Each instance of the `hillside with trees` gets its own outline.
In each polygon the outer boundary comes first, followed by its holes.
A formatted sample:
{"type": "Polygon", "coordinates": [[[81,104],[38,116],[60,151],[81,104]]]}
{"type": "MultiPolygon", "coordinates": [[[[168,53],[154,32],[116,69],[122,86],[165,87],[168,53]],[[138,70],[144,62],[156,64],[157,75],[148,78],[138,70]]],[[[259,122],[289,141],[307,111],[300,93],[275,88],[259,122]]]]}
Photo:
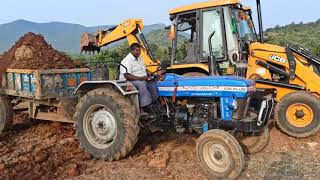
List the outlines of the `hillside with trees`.
{"type": "Polygon", "coordinates": [[[308,49],[315,54],[315,55],[320,56],[320,19],[315,22],[307,23],[302,23],[302,22],[298,24],[292,23],[288,25],[284,26],[281,26],[277,25],[276,27],[272,28],[266,30],[267,36],[268,34],[269,39],[268,43],[282,45],[282,46],[288,44],[298,45],[308,49]]]}
{"type": "MultiPolygon", "coordinates": [[[[68,53],[72,53],[74,54],[79,53],[79,44],[82,33],[86,32],[90,32],[92,33],[97,32],[98,29],[107,29],[115,25],[105,25],[95,26],[89,27],[78,24],[59,22],[38,23],[30,21],[24,20],[17,20],[12,22],[4,24],[0,24],[0,54],[9,49],[20,37],[29,32],[32,32],[38,34],[42,34],[47,42],[52,45],[55,49],[68,53]]],[[[144,26],[143,32],[147,35],[151,32],[159,30],[164,29],[165,25],[163,24],[153,24],[144,26]]],[[[111,46],[119,45],[121,43],[115,43],[111,46]]]]}

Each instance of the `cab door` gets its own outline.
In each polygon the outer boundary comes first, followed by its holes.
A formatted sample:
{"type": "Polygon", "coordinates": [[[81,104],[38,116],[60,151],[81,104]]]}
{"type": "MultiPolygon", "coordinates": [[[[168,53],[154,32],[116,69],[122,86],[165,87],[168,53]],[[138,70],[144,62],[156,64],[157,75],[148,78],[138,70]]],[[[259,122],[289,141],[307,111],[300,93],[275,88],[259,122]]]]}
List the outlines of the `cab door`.
{"type": "Polygon", "coordinates": [[[222,8],[215,8],[213,9],[205,9],[201,11],[200,22],[200,50],[201,48],[200,55],[202,61],[207,61],[208,56],[210,55],[209,44],[209,42],[212,46],[213,55],[215,56],[217,61],[223,61],[227,60],[226,45],[226,41],[225,30],[223,20],[223,12],[222,8]],[[209,39],[210,34],[214,33],[213,38],[209,39]]]}

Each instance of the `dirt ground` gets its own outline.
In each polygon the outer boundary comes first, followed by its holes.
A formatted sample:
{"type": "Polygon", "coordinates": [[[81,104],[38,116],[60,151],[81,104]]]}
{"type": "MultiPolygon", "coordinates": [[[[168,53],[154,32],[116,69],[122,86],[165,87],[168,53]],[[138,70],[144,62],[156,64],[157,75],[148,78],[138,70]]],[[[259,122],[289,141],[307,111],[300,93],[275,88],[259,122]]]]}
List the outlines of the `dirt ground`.
{"type": "MultiPolygon", "coordinates": [[[[0,179],[116,179],[210,179],[198,164],[195,154],[195,141],[198,135],[186,134],[178,134],[171,132],[141,135],[138,143],[131,154],[125,159],[115,162],[107,162],[99,160],[94,160],[80,148],[78,142],[74,138],[75,132],[72,125],[68,124],[53,123],[41,121],[28,121],[22,124],[18,122],[11,131],[5,133],[0,136],[0,179]]],[[[262,152],[252,155],[246,155],[246,167],[240,178],[241,179],[320,179],[320,134],[310,138],[298,140],[287,136],[280,132],[276,127],[271,128],[271,140],[269,144],[262,152]]],[[[26,117],[22,116],[17,119],[23,119],[26,117]]]]}

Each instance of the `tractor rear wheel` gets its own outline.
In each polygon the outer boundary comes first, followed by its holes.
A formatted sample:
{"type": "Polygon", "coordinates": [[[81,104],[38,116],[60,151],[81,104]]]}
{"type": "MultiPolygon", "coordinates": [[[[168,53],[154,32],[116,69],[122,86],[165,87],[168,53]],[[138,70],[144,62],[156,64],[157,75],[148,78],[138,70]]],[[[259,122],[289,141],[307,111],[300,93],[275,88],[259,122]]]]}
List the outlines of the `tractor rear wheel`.
{"type": "Polygon", "coordinates": [[[241,137],[241,141],[240,139],[239,141],[242,146],[244,151],[247,153],[251,154],[259,152],[264,149],[267,145],[269,141],[270,137],[270,133],[268,127],[264,127],[260,135],[256,136],[251,136],[241,137]]]}
{"type": "Polygon", "coordinates": [[[203,168],[213,176],[218,178],[233,179],[237,178],[241,173],[244,167],[245,162],[244,159],[244,154],[241,147],[236,139],[229,133],[225,131],[216,129],[215,130],[211,130],[201,135],[196,144],[197,156],[200,163],[203,168]]]}
{"type": "Polygon", "coordinates": [[[0,96],[0,134],[1,134],[6,130],[7,130],[12,126],[13,116],[13,110],[12,105],[9,99],[5,96],[0,96]]]}
{"type": "Polygon", "coordinates": [[[281,100],[277,105],[275,109],[275,119],[277,124],[282,131],[287,134],[294,137],[299,138],[303,138],[311,136],[315,134],[319,131],[320,127],[320,100],[315,96],[308,92],[301,91],[299,92],[294,92],[284,96],[281,100]]]}
{"type": "Polygon", "coordinates": [[[76,112],[74,116],[76,132],[76,136],[80,142],[80,146],[97,159],[110,160],[108,161],[118,160],[126,156],[133,148],[138,140],[139,126],[138,124],[139,118],[134,106],[129,99],[120,94],[116,90],[109,88],[100,88],[89,92],[83,97],[81,99],[76,108],[76,112]]]}

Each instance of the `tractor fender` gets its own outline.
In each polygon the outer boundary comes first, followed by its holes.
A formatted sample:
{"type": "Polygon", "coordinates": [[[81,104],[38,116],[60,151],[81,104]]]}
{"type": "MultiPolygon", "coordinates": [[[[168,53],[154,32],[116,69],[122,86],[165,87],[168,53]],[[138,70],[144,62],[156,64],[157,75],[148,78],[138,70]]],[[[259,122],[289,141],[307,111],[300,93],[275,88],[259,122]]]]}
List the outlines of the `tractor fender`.
{"type": "Polygon", "coordinates": [[[81,83],[77,88],[74,93],[75,94],[85,94],[89,92],[90,91],[100,88],[112,88],[118,91],[123,95],[128,97],[130,100],[132,104],[134,104],[136,111],[139,115],[140,114],[139,101],[138,95],[138,91],[134,85],[130,82],[129,81],[125,81],[117,80],[118,81],[113,80],[109,81],[86,81],[81,83]]]}
{"type": "Polygon", "coordinates": [[[85,94],[88,92],[98,88],[109,88],[111,87],[119,91],[122,95],[126,96],[129,95],[138,94],[138,91],[134,85],[128,81],[114,80],[110,80],[106,81],[86,81],[81,83],[76,89],[74,93],[75,94],[85,94]]]}

